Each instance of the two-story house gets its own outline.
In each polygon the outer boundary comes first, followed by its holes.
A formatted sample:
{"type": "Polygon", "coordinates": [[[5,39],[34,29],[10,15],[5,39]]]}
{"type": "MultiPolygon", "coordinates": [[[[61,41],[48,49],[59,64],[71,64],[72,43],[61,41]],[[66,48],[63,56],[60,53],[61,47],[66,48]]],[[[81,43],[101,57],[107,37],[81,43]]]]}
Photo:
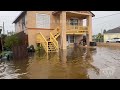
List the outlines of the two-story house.
{"type": "Polygon", "coordinates": [[[67,45],[68,46],[75,43],[79,43],[80,41],[83,37],[85,35],[87,39],[87,44],[88,46],[90,41],[91,43],[92,39],[92,17],[96,16],[90,11],[23,11],[15,20],[13,23],[15,23],[15,32],[17,33],[23,31],[28,35],[28,45],[34,45],[35,47],[39,44],[41,44],[47,53],[48,52],[55,51],[55,52],[59,50],[60,49],[67,49],[67,45]],[[84,24],[85,22],[85,26],[84,24]]]}

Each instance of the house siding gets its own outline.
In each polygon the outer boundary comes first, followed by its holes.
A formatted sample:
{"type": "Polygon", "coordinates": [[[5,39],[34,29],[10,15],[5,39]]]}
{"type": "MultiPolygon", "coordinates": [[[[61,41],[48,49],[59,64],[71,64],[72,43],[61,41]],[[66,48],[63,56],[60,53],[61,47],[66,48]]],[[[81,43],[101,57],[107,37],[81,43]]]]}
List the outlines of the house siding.
{"type": "Polygon", "coordinates": [[[34,45],[36,48],[36,38],[37,34],[41,32],[46,39],[48,39],[46,38],[50,36],[50,31],[52,30],[38,30],[28,29],[27,32],[28,36],[28,40],[29,46],[32,45],[34,45]]]}
{"type": "MultiPolygon", "coordinates": [[[[25,28],[22,28],[22,19],[23,17],[16,23],[15,24],[15,32],[18,33],[23,31],[26,30],[26,26],[23,26],[25,28]]],[[[25,24],[27,24],[27,19],[26,21],[27,18],[25,14],[24,18],[25,16],[25,24]]]]}
{"type": "Polygon", "coordinates": [[[36,28],[36,16],[37,12],[39,14],[45,14],[50,15],[50,29],[53,29],[55,26],[54,27],[55,23],[54,25],[55,21],[55,17],[52,15],[52,11],[28,11],[27,14],[27,27],[30,28],[36,28]]]}
{"type": "Polygon", "coordinates": [[[104,34],[104,42],[105,42],[109,39],[116,38],[120,38],[120,33],[106,33],[108,34],[104,34]]]}

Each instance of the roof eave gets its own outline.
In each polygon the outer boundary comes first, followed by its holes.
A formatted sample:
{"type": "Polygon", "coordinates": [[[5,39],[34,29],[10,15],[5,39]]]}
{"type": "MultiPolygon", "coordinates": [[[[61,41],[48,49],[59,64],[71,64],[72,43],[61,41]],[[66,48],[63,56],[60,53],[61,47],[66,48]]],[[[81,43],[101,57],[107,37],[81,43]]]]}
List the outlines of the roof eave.
{"type": "Polygon", "coordinates": [[[12,24],[17,22],[18,19],[25,13],[26,13],[26,11],[22,11],[16,18],[13,22],[12,24]]]}
{"type": "MultiPolygon", "coordinates": [[[[54,14],[59,12],[61,11],[53,11],[52,13],[54,14]]],[[[92,17],[95,17],[95,13],[94,15],[91,11],[89,11],[92,15],[92,17]]]]}

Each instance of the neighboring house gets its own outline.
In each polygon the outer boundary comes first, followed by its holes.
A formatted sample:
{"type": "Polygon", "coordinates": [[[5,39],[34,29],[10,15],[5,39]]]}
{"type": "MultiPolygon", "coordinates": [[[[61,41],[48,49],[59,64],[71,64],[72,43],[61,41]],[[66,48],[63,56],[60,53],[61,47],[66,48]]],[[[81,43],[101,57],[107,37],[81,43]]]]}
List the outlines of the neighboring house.
{"type": "Polygon", "coordinates": [[[13,23],[15,23],[15,32],[18,33],[24,31],[28,36],[28,45],[34,45],[35,47],[41,43],[46,52],[54,51],[58,51],[60,49],[67,49],[67,45],[70,45],[75,43],[79,43],[80,41],[83,37],[83,35],[86,35],[87,37],[87,43],[89,46],[89,42],[92,41],[92,17],[96,16],[90,11],[23,11],[15,20],[13,23]],[[85,19],[86,20],[85,25],[83,24],[85,19]]]}
{"type": "Polygon", "coordinates": [[[119,27],[109,30],[105,33],[104,34],[104,42],[106,42],[108,40],[115,38],[120,38],[120,27],[119,27]]]}

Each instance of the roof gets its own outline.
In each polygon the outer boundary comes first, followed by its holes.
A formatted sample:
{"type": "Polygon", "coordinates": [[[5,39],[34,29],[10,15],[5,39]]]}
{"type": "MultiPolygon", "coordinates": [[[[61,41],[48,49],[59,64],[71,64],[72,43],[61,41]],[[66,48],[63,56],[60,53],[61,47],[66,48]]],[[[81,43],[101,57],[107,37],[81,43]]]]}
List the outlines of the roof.
{"type": "MultiPolygon", "coordinates": [[[[15,17],[17,18],[12,22],[14,23],[18,22],[20,18],[24,16],[25,15],[27,11],[23,11],[17,16],[19,17],[15,17]]],[[[90,11],[88,11],[92,14],[93,18],[95,15],[90,11]]],[[[55,11],[52,13],[56,13],[60,11],[55,11]]]]}
{"type": "Polygon", "coordinates": [[[94,18],[95,16],[95,14],[90,11],[90,13],[91,13],[94,18]]]}
{"type": "MultiPolygon", "coordinates": [[[[92,15],[92,17],[95,17],[95,13],[94,15],[91,11],[89,11],[92,15]]],[[[61,11],[53,11],[53,14],[60,12],[61,11]]]]}
{"type": "Polygon", "coordinates": [[[117,27],[113,29],[108,30],[105,34],[110,33],[120,33],[120,26],[118,27],[117,27]]]}
{"type": "Polygon", "coordinates": [[[27,11],[23,11],[17,16],[19,17],[15,17],[17,18],[12,22],[14,23],[18,22],[20,18],[24,16],[25,15],[27,11]]]}

